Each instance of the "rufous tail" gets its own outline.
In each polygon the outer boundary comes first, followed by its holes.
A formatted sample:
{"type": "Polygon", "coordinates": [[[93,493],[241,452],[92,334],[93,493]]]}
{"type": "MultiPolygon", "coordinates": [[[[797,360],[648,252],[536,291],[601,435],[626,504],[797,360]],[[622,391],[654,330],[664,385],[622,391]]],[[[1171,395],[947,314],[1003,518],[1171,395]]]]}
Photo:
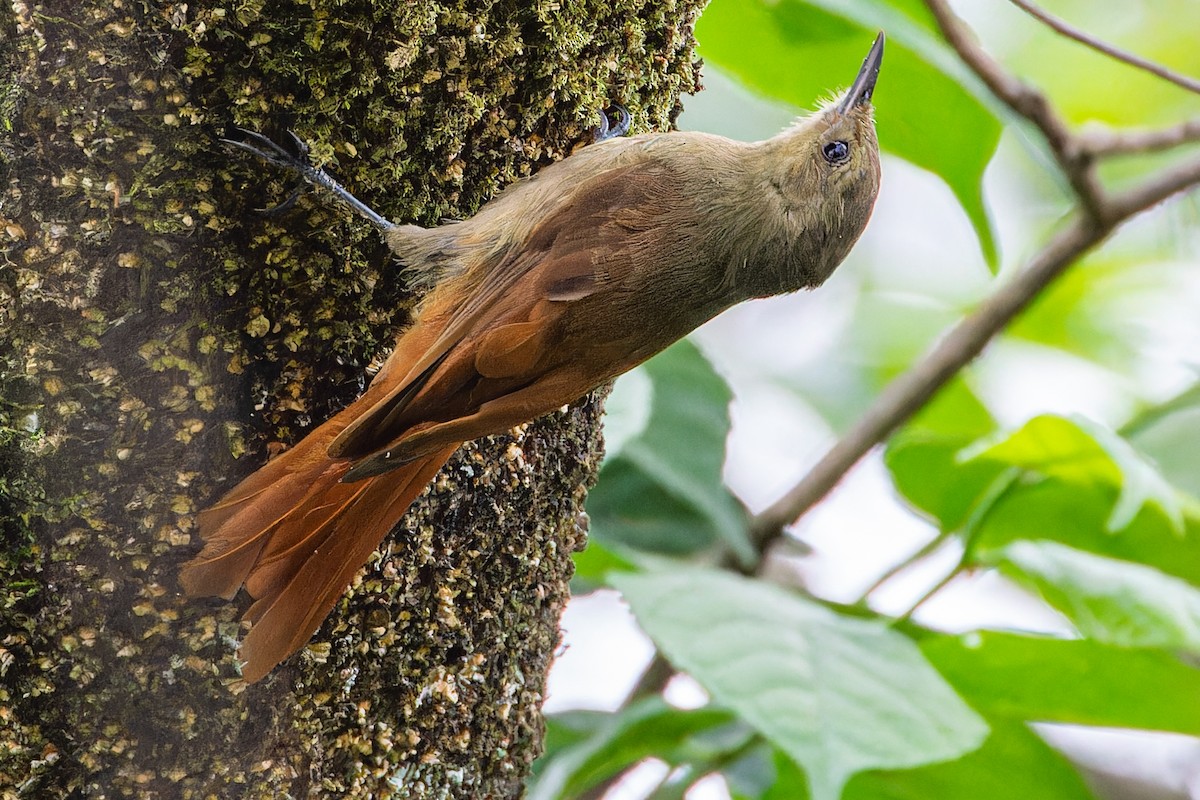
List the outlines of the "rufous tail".
{"type": "Polygon", "coordinates": [[[232,597],[243,584],[255,601],[243,616],[253,624],[241,646],[244,680],[255,682],[308,641],[360,568],[457,447],[446,448],[376,477],[349,483],[340,482],[354,462],[327,456],[327,446],[346,424],[338,416],[240,483],[217,503],[199,515],[200,532],[205,544],[201,553],[181,570],[181,584],[188,595],[232,597]]]}

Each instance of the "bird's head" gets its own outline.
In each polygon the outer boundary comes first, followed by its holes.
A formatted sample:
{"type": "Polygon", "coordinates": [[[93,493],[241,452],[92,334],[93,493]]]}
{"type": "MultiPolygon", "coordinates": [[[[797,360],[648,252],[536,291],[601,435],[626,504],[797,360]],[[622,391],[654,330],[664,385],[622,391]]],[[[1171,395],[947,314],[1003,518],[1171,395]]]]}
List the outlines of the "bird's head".
{"type": "Polygon", "coordinates": [[[776,195],[787,230],[782,232],[791,243],[807,274],[806,285],[821,283],[841,261],[867,225],[880,186],[880,161],[871,100],[882,61],[884,37],[880,32],[850,88],[837,99],[762,145],[759,157],[769,162],[761,173],[768,183],[761,190],[776,195]]]}

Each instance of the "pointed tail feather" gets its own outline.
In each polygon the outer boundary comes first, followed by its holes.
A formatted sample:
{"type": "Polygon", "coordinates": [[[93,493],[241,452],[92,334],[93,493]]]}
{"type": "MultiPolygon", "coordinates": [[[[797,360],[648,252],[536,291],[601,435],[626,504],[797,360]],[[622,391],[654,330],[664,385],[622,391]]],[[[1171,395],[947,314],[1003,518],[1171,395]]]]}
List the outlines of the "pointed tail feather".
{"type": "Polygon", "coordinates": [[[312,538],[321,540],[306,559],[298,562],[294,574],[285,582],[272,585],[272,593],[260,595],[245,616],[252,621],[252,628],[242,643],[243,677],[252,683],[267,674],[273,667],[308,641],[371,554],[457,447],[455,446],[381,476],[361,482],[365,488],[345,508],[325,521],[312,538]]]}
{"type": "Polygon", "coordinates": [[[235,503],[223,501],[212,508],[201,513],[198,518],[205,546],[199,555],[183,567],[180,577],[185,592],[191,596],[217,595],[230,600],[251,574],[278,525],[302,500],[305,492],[317,490],[322,471],[319,466],[297,473],[284,472],[273,468],[273,461],[247,480],[255,479],[265,472],[270,472],[277,478],[274,485],[251,493],[235,503]]]}
{"type": "Polygon", "coordinates": [[[258,598],[276,595],[337,529],[332,523],[363,497],[371,487],[367,483],[351,484],[340,483],[349,463],[335,461],[329,472],[319,476],[311,491],[290,510],[285,517],[275,524],[268,543],[263,549],[245,583],[246,590],[253,597],[258,598]]]}
{"type": "Polygon", "coordinates": [[[187,594],[232,597],[243,584],[256,601],[244,616],[253,624],[242,645],[243,678],[255,682],[308,640],[373,551],[457,447],[451,447],[372,479],[351,483],[340,482],[353,462],[329,459],[325,453],[329,440],[341,429],[319,430],[239,484],[198,519],[206,547],[181,570],[181,582],[187,594]]]}

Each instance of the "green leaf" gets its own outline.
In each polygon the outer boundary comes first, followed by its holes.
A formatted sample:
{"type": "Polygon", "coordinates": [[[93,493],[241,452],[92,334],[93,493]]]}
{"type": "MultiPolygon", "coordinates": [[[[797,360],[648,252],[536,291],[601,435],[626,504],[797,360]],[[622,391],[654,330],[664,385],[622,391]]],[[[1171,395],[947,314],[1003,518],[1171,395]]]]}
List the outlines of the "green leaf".
{"type": "Polygon", "coordinates": [[[905,427],[905,431],[933,434],[949,440],[969,442],[993,433],[997,426],[996,419],[961,376],[952,380],[933,397],[910,421],[905,427]]]}
{"type": "Polygon", "coordinates": [[[921,649],[944,677],[965,697],[985,713],[1020,720],[1167,731],[1200,736],[1200,671],[1180,661],[1175,655],[1159,650],[1131,649],[1090,640],[1067,640],[994,632],[983,632],[954,636],[934,636],[921,641],[921,649]]]}
{"type": "Polygon", "coordinates": [[[891,438],[885,452],[885,463],[891,473],[897,489],[909,503],[933,517],[943,531],[958,531],[985,501],[991,497],[991,489],[1008,470],[1005,466],[989,462],[962,463],[957,454],[971,442],[994,431],[996,423],[985,407],[961,380],[956,380],[939,393],[932,402],[899,433],[891,438]]]}
{"type": "Polygon", "coordinates": [[[958,443],[920,434],[899,434],[885,451],[885,463],[892,475],[897,489],[908,502],[931,515],[943,532],[963,530],[982,505],[990,502],[994,494],[993,489],[1007,485],[1007,471],[1001,466],[988,462],[959,463],[956,457],[963,447],[958,443]]]}
{"type": "Polygon", "coordinates": [[[649,410],[645,424],[636,435],[626,437],[618,453],[605,461],[598,484],[586,503],[596,540],[646,550],[681,555],[701,550],[722,539],[739,558],[748,562],[756,556],[746,535],[747,515],[740,503],[724,485],[722,474],[732,392],[693,343],[683,340],[647,362],[641,371],[649,381],[649,392],[641,392],[649,410]]]}
{"type": "Polygon", "coordinates": [[[645,368],[638,368],[619,377],[605,401],[604,426],[605,454],[608,459],[616,457],[627,443],[642,433],[650,422],[651,404],[654,389],[645,368]]]}
{"type": "Polygon", "coordinates": [[[1158,471],[1155,465],[1143,457],[1126,441],[1112,431],[1082,418],[1076,418],[1076,424],[1100,446],[1119,470],[1122,479],[1120,495],[1108,523],[1109,530],[1118,531],[1128,526],[1144,505],[1153,504],[1163,511],[1178,532],[1182,534],[1184,526],[1182,503],[1175,489],[1158,471]]]}
{"type": "MultiPolygon", "coordinates": [[[[1057,753],[1023,724],[999,720],[989,721],[993,730],[982,747],[955,760],[901,771],[890,770],[860,773],[850,780],[844,793],[845,800],[1013,800],[1094,800],[1078,774],[1061,754],[1057,753]]],[[[759,800],[806,800],[809,796],[801,770],[783,753],[775,751],[776,780],[771,788],[759,800]]]]}
{"type": "Polygon", "coordinates": [[[1013,800],[1094,800],[1080,776],[1065,758],[1051,748],[1023,723],[988,719],[992,732],[982,747],[958,759],[902,772],[893,771],[865,773],[854,778],[847,787],[844,800],[1013,800]]]}
{"type": "Polygon", "coordinates": [[[1082,485],[1053,477],[1017,484],[996,498],[975,528],[969,556],[972,560],[993,563],[1002,557],[995,552],[1018,540],[1051,540],[1093,553],[1144,564],[1200,585],[1200,518],[1185,513],[1183,535],[1179,533],[1173,520],[1154,504],[1144,505],[1128,526],[1115,536],[1109,526],[1119,490],[1112,485],[1082,485]]]}
{"type": "Polygon", "coordinates": [[[781,750],[776,749],[774,753],[774,763],[776,778],[770,789],[762,796],[761,800],[807,800],[811,796],[808,787],[806,776],[794,760],[781,750]]]}
{"type": "Polygon", "coordinates": [[[980,745],[988,727],[953,693],[909,639],[877,621],[840,616],[819,604],[767,584],[712,570],[681,569],[670,573],[613,575],[609,581],[624,594],[643,628],[672,663],[699,681],[718,703],[727,706],[805,768],[815,800],[835,800],[849,776],[866,769],[907,767],[956,757],[980,745]]]}
{"type": "Polygon", "coordinates": [[[927,12],[913,4],[869,2],[865,0],[713,0],[695,26],[701,56],[735,76],[757,91],[803,108],[811,107],[816,99],[850,83],[876,31],[884,28],[889,39],[875,99],[881,148],[939,175],[952,189],[975,228],[987,261],[994,267],[997,262],[995,243],[982,196],[982,176],[998,144],[1002,122],[986,93],[931,30],[927,12]]]}
{"type": "Polygon", "coordinates": [[[1200,471],[1197,467],[1197,455],[1200,451],[1200,383],[1165,403],[1146,410],[1124,427],[1122,433],[1135,446],[1154,460],[1160,470],[1172,484],[1196,496],[1200,496],[1200,471]]]}
{"type": "Polygon", "coordinates": [[[719,535],[713,521],[699,509],[667,490],[654,474],[623,458],[616,458],[606,463],[596,487],[588,497],[586,506],[590,521],[590,539],[615,551],[622,549],[684,557],[711,547],[719,535]]]}
{"type": "MultiPolygon", "coordinates": [[[[746,749],[739,757],[721,766],[721,771],[733,800],[761,799],[776,782],[773,761],[776,751],[759,736],[757,745],[746,749]]],[[[800,773],[800,784],[803,790],[805,786],[803,775],[800,773]]],[[[806,790],[792,798],[801,798],[806,795],[806,790]]]]}
{"type": "Polygon", "coordinates": [[[589,739],[611,719],[612,715],[606,712],[590,710],[572,710],[546,716],[546,732],[542,757],[533,763],[534,774],[540,774],[548,764],[562,752],[589,739]]]}
{"type": "Polygon", "coordinates": [[[1014,542],[1000,552],[1005,570],[1035,587],[1045,599],[1069,618],[1083,635],[1101,642],[1126,647],[1159,647],[1200,654],[1200,589],[1180,579],[1168,576],[1150,567],[1091,554],[1052,542],[1014,542]]]}
{"type": "Polygon", "coordinates": [[[1184,527],[1182,506],[1176,492],[1148,461],[1139,455],[1128,443],[1112,432],[1084,419],[1046,415],[1033,418],[1019,430],[998,441],[982,443],[962,455],[962,461],[982,460],[1000,463],[1079,485],[1116,486],[1118,494],[1105,526],[1108,530],[1115,533],[1128,527],[1145,505],[1154,504],[1166,515],[1178,532],[1182,533],[1184,527]]]}
{"type": "Polygon", "coordinates": [[[1137,309],[1144,308],[1147,302],[1162,302],[1162,277],[1145,268],[1146,253],[1134,258],[1116,258],[1103,251],[1082,259],[1042,291],[1026,311],[1019,315],[1006,330],[1006,336],[1046,345],[1125,372],[1142,356],[1144,329],[1137,309]]]}
{"type": "Polygon", "coordinates": [[[608,547],[593,538],[586,548],[573,554],[575,572],[572,578],[572,594],[577,596],[605,584],[607,576],[611,571],[636,571],[638,568],[635,563],[618,551],[608,547]]]}
{"type": "Polygon", "coordinates": [[[714,750],[735,747],[750,735],[730,711],[716,708],[684,710],[671,707],[656,696],[634,704],[614,714],[590,714],[585,718],[568,716],[563,725],[552,719],[547,738],[552,755],[539,765],[539,773],[529,787],[528,800],[570,800],[646,758],[657,757],[674,766],[711,757],[714,750]],[[590,727],[589,735],[580,735],[581,723],[590,727]],[[558,739],[568,740],[567,746],[557,746],[558,739]]]}

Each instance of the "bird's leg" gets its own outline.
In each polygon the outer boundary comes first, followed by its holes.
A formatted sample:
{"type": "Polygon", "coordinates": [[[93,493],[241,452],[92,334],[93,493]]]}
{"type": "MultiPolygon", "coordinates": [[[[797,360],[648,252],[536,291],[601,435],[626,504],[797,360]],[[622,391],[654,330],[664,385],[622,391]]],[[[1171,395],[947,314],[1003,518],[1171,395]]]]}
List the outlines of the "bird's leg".
{"type": "Polygon", "coordinates": [[[629,131],[631,124],[631,116],[627,109],[620,105],[614,104],[611,109],[599,111],[600,125],[594,137],[595,143],[623,136],[629,131]],[[616,126],[611,126],[608,114],[609,110],[615,110],[618,114],[619,120],[616,126]]]}
{"type": "MultiPolygon", "coordinates": [[[[349,192],[323,170],[315,167],[308,160],[309,147],[294,132],[288,131],[299,154],[294,155],[266,136],[251,130],[238,128],[238,132],[250,142],[231,139],[220,139],[224,143],[248,152],[272,164],[295,172],[308,184],[321,187],[333,193],[339,201],[367,220],[382,233],[394,227],[394,223],[387,220],[349,192]]],[[[303,191],[302,185],[280,204],[266,212],[275,213],[291,206],[303,191]]]]}

